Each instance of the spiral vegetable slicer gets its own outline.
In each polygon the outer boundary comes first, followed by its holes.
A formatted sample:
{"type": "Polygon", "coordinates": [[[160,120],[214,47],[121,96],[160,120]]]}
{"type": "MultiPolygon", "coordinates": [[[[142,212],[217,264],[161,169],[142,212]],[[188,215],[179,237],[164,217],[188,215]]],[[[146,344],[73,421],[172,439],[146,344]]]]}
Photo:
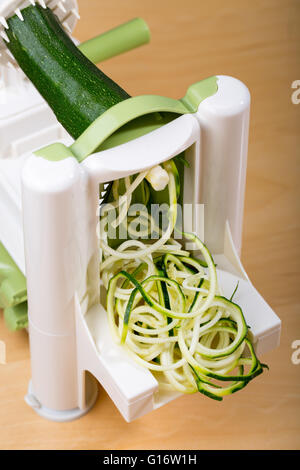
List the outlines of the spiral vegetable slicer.
{"type": "MultiPolygon", "coordinates": [[[[215,76],[192,85],[181,100],[149,95],[134,97],[117,104],[97,119],[75,143],[68,136],[44,101],[16,65],[3,60],[6,53],[2,44],[0,107],[0,300],[8,327],[14,330],[28,326],[30,342],[32,378],[25,401],[41,416],[56,421],[68,421],[85,414],[93,405],[97,397],[97,380],[110,396],[125,419],[129,422],[177,397],[179,393],[162,392],[152,373],[136,364],[119,345],[115,344],[110,335],[104,301],[100,296],[99,262],[99,241],[97,237],[97,212],[101,195],[109,182],[147,169],[183,153],[189,164],[184,171],[184,189],[183,202],[193,208],[183,214],[185,231],[191,231],[202,237],[213,254],[217,267],[219,283],[225,295],[229,297],[239,280],[235,300],[242,307],[257,353],[261,355],[279,346],[281,321],[252,285],[240,261],[242,224],[246,174],[250,97],[248,89],[237,79],[226,76],[215,76]]],[[[146,42],[133,27],[130,45],[111,50],[111,56],[146,42]]],[[[67,3],[72,12],[64,21],[71,31],[76,24],[77,6],[75,1],[67,3]]],[[[89,54],[95,61],[109,57],[109,47],[105,47],[106,56],[89,54]]],[[[108,37],[104,35],[97,38],[99,50],[108,37]]]]}

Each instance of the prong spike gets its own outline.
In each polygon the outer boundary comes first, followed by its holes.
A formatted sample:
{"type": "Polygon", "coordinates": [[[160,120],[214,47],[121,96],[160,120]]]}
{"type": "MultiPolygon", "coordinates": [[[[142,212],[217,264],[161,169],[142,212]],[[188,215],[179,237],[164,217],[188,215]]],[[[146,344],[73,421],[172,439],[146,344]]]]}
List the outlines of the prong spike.
{"type": "Polygon", "coordinates": [[[67,22],[63,22],[63,25],[66,30],[70,33],[72,33],[72,31],[70,27],[67,22]]]}
{"type": "Polygon", "coordinates": [[[6,53],[8,57],[9,55],[9,59],[10,58],[12,62],[15,62],[15,59],[10,50],[6,49],[6,53]]]}
{"type": "Polygon", "coordinates": [[[7,29],[9,28],[6,20],[5,17],[1,16],[0,17],[0,22],[3,26],[6,30],[7,29]]]}
{"type": "Polygon", "coordinates": [[[25,21],[24,20],[23,16],[19,8],[18,7],[15,11],[15,13],[19,18],[21,21],[25,21]]]}
{"type": "Polygon", "coordinates": [[[38,0],[41,6],[45,9],[47,8],[47,5],[46,5],[44,0],[38,0]]]}
{"type": "Polygon", "coordinates": [[[1,31],[0,34],[3,39],[6,43],[9,43],[10,41],[5,31],[1,31]]]}
{"type": "Polygon", "coordinates": [[[63,13],[67,13],[67,11],[61,1],[57,4],[58,7],[63,13]]]}
{"type": "Polygon", "coordinates": [[[74,8],[71,10],[74,16],[79,20],[80,19],[80,15],[77,10],[78,9],[74,8]]]}

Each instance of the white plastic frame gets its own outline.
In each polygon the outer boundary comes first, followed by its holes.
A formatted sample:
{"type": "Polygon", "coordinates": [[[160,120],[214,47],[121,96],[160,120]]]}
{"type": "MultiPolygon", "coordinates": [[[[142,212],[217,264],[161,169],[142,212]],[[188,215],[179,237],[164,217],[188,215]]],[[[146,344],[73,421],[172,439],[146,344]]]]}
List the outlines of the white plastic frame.
{"type": "MultiPolygon", "coordinates": [[[[239,261],[245,183],[250,99],[248,90],[241,82],[230,77],[219,76],[218,81],[218,92],[201,103],[197,113],[180,117],[166,126],[126,144],[90,156],[81,164],[72,158],[57,162],[50,162],[34,155],[24,157],[19,167],[22,181],[22,198],[27,281],[29,310],[29,325],[32,371],[32,385],[27,400],[41,415],[51,419],[62,420],[72,419],[86,412],[95,398],[95,393],[90,393],[90,400],[86,396],[86,371],[90,371],[107,391],[126,420],[130,421],[166,403],[179,394],[160,394],[157,381],[150,372],[140,367],[129,358],[121,347],[114,344],[109,333],[105,310],[99,303],[99,253],[96,232],[99,183],[104,183],[149,168],[186,150],[192,168],[184,173],[186,178],[184,202],[205,203],[205,241],[212,251],[217,261],[220,281],[225,295],[230,296],[239,278],[240,284],[236,299],[241,305],[251,329],[257,352],[261,354],[278,346],[280,333],[280,320],[253,287],[239,261]]],[[[197,232],[200,228],[195,213],[188,228],[197,232]]],[[[9,251],[13,257],[19,249],[11,243],[9,251]]],[[[15,224],[21,234],[20,219],[16,218],[15,224]]],[[[17,191],[10,191],[10,201],[17,191]]],[[[19,266],[23,262],[19,253],[19,266]]]]}

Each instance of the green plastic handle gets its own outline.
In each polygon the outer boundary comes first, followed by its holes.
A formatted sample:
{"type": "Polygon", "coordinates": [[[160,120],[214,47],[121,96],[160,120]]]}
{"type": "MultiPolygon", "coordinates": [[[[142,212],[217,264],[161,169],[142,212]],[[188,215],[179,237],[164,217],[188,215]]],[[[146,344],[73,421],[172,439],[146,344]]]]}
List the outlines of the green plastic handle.
{"type": "Polygon", "coordinates": [[[28,307],[26,301],[22,303],[15,306],[4,309],[4,317],[6,325],[10,331],[17,331],[28,327],[28,307]]]}
{"type": "Polygon", "coordinates": [[[146,22],[141,18],[136,18],[85,42],[81,43],[78,47],[85,56],[95,64],[102,62],[108,59],[148,43],[150,40],[150,31],[146,22]]]}
{"type": "Polygon", "coordinates": [[[19,304],[27,299],[26,279],[17,266],[9,254],[6,250],[3,244],[0,241],[0,309],[3,308],[12,307],[19,304]]]}
{"type": "MultiPolygon", "coordinates": [[[[122,144],[154,130],[183,114],[196,112],[201,101],[216,93],[218,89],[217,80],[217,76],[212,76],[194,84],[189,87],[185,96],[180,100],[154,95],[145,95],[132,97],[118,103],[97,118],[73,144],[68,148],[77,159],[80,162],[95,151],[107,149],[122,144]]],[[[55,153],[50,150],[50,158],[55,153]]],[[[62,157],[67,154],[61,152],[62,157]]],[[[40,152],[35,154],[41,155],[41,150],[40,152]]]]}

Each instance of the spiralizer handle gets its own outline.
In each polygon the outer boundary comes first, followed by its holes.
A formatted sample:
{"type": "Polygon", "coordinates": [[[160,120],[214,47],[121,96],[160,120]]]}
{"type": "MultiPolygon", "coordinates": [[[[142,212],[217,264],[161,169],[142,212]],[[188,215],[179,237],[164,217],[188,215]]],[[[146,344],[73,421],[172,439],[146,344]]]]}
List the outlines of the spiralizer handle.
{"type": "Polygon", "coordinates": [[[98,63],[138,47],[150,42],[150,31],[146,22],[141,18],[135,18],[123,24],[96,37],[84,42],[78,46],[82,53],[90,60],[94,63],[98,63]]]}

